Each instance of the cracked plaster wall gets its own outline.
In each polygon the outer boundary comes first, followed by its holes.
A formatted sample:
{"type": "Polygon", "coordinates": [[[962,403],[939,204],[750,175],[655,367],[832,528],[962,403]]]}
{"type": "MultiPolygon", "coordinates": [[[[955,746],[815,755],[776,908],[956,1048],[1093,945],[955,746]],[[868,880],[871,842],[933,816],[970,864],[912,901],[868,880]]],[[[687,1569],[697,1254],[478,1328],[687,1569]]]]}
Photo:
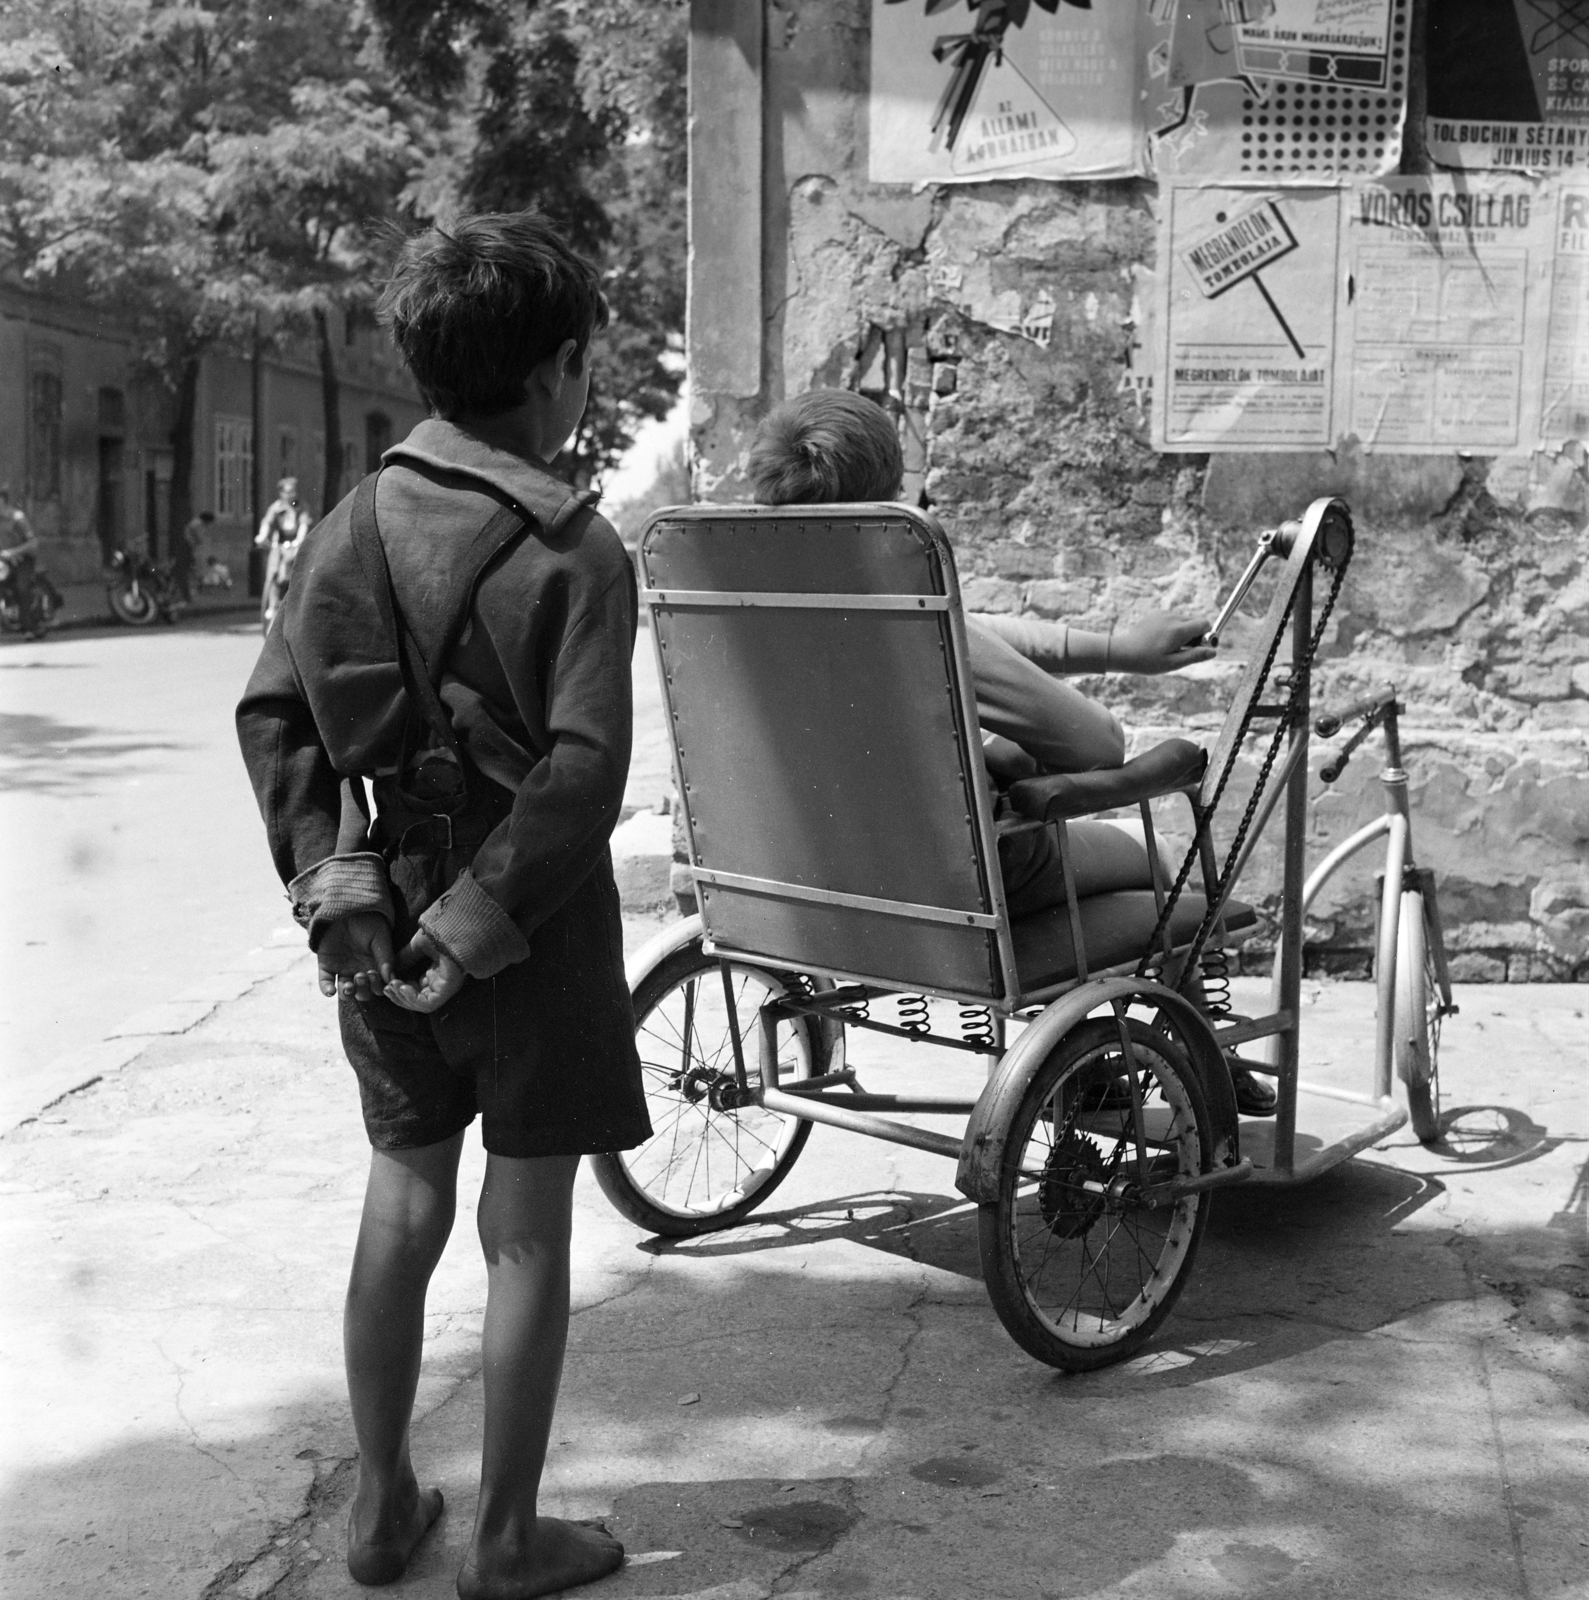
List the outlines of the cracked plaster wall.
{"type": "MultiPolygon", "coordinates": [[[[1359,546],[1323,642],[1316,697],[1333,704],[1393,679],[1410,706],[1404,729],[1420,856],[1442,874],[1442,902],[1461,978],[1589,979],[1589,589],[1585,452],[1572,445],[1555,458],[1384,457],[1355,452],[1200,456],[1158,454],[1149,447],[1139,325],[1154,253],[1156,188],[1150,183],[992,183],[920,191],[866,179],[867,0],[766,8],[762,391],[754,397],[697,394],[693,419],[698,494],[715,501],[745,497],[743,460],[758,418],[782,396],[825,385],[873,392],[900,420],[910,495],[923,494],[954,541],[968,605],[1102,627],[1156,605],[1211,613],[1250,553],[1256,531],[1300,512],[1318,494],[1341,493],[1356,515],[1359,546]]],[[[1221,662],[1171,678],[1093,683],[1142,744],[1171,731],[1218,726],[1238,667],[1221,662]]],[[[1372,869],[1361,868],[1319,902],[1310,935],[1316,967],[1366,974],[1372,940],[1372,869]]],[[[1313,850],[1378,812],[1377,739],[1315,807],[1313,850]]],[[[1274,908],[1278,849],[1263,849],[1242,893],[1274,908]]]]}

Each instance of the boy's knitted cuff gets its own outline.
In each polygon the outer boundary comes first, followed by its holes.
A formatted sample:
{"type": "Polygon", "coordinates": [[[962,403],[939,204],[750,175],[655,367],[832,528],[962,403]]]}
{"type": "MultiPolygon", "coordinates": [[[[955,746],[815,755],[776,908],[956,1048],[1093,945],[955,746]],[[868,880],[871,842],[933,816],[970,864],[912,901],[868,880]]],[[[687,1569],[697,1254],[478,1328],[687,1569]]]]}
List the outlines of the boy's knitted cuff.
{"type": "Polygon", "coordinates": [[[486,978],[529,956],[529,946],[520,930],[504,910],[465,870],[453,884],[419,916],[421,928],[474,978],[486,978]]]}
{"type": "Polygon", "coordinates": [[[310,949],[316,949],[330,923],[358,913],[378,913],[391,923],[396,920],[384,858],[374,852],[327,857],[294,878],[287,886],[295,920],[308,931],[310,949]]]}

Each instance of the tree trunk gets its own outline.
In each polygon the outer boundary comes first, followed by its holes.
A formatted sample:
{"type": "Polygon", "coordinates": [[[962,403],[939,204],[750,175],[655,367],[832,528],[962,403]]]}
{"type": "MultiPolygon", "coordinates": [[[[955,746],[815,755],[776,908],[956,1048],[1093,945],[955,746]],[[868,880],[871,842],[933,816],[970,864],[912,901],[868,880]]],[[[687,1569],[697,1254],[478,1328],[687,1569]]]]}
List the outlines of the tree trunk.
{"type": "Polygon", "coordinates": [[[179,547],[182,534],[193,514],[193,472],[195,460],[195,428],[197,392],[202,354],[194,351],[184,358],[177,377],[175,417],[170,437],[172,450],[172,477],[168,523],[166,531],[166,553],[174,553],[179,547]]]}
{"type": "Polygon", "coordinates": [[[324,443],[324,468],[320,513],[322,517],[329,514],[341,497],[342,444],[340,410],[340,384],[336,368],[328,318],[324,309],[317,308],[314,313],[321,378],[324,443]]]}

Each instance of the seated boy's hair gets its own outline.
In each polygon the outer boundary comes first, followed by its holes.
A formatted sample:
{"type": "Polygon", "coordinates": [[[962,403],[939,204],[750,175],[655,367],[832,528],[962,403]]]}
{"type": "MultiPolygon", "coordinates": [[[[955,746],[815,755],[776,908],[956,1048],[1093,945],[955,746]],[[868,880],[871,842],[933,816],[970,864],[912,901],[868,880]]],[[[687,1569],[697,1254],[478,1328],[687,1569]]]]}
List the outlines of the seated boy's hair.
{"type": "Polygon", "coordinates": [[[571,339],[577,345],[576,368],[583,363],[591,334],[607,325],[608,309],[595,267],[571,249],[546,220],[533,212],[463,216],[448,230],[432,228],[405,241],[377,312],[391,332],[427,402],[440,417],[497,415],[521,405],[529,372],[571,339]]]}
{"type": "Polygon", "coordinates": [[[902,451],[893,421],[878,404],[849,390],[819,389],[780,403],[760,424],[748,455],[748,473],[757,500],[772,505],[891,500],[898,495],[903,475],[902,451]]]}

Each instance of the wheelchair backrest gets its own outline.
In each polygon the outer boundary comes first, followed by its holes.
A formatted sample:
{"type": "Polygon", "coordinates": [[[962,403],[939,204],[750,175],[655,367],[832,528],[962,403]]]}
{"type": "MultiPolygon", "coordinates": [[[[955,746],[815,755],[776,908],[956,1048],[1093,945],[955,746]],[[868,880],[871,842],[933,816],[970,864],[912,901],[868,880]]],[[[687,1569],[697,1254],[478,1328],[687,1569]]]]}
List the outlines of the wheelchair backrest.
{"type": "Polygon", "coordinates": [[[778,507],[702,506],[658,511],[640,541],[642,593],[651,620],[700,906],[711,948],[802,970],[980,1000],[1014,993],[1014,968],[952,554],[936,519],[913,508],[893,504],[778,507]]]}

